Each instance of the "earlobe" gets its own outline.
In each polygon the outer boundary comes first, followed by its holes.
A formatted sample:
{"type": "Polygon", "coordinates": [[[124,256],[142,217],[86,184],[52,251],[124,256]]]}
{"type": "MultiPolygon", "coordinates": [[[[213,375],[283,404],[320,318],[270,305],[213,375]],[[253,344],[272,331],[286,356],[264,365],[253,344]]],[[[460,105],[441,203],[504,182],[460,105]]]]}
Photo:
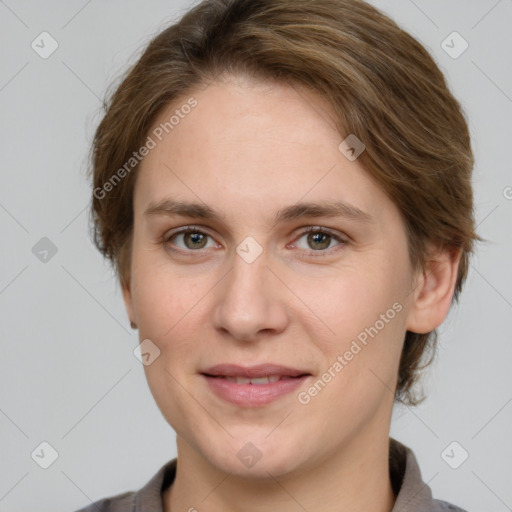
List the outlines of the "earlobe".
{"type": "Polygon", "coordinates": [[[437,328],[445,319],[449,311],[453,296],[456,283],[461,251],[446,249],[433,252],[421,273],[413,291],[413,301],[408,316],[406,327],[408,331],[419,333],[428,333],[437,328]]]}

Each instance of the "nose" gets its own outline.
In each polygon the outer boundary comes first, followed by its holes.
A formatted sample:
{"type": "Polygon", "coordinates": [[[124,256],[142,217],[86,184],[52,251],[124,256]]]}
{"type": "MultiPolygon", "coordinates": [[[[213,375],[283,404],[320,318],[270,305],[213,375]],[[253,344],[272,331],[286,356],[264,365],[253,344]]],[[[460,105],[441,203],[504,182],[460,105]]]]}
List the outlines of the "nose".
{"type": "Polygon", "coordinates": [[[276,271],[269,268],[267,259],[264,252],[254,261],[249,263],[237,254],[234,255],[232,269],[216,287],[216,296],[213,311],[213,321],[215,328],[231,335],[234,339],[242,341],[254,341],[266,335],[277,334],[285,330],[289,322],[289,314],[286,307],[286,288],[280,280],[275,275],[276,271]]]}

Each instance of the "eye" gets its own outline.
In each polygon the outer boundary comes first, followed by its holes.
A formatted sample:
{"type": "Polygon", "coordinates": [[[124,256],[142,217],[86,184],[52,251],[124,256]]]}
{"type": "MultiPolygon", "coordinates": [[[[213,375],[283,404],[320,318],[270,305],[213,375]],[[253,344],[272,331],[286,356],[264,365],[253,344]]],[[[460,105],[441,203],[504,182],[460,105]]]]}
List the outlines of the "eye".
{"type": "MultiPolygon", "coordinates": [[[[167,244],[176,246],[180,251],[193,251],[213,247],[207,245],[208,238],[212,238],[208,234],[192,226],[188,226],[166,236],[164,242],[167,244]]],[[[171,246],[171,250],[174,250],[171,246]]]]}
{"type": "Polygon", "coordinates": [[[326,250],[334,247],[331,245],[333,241],[338,242],[333,246],[345,245],[348,241],[340,236],[339,236],[332,233],[327,229],[319,227],[309,227],[301,234],[295,243],[302,249],[304,249],[310,253],[331,252],[326,250]],[[306,247],[297,243],[304,238],[305,238],[306,247]]]}
{"type": "MultiPolygon", "coordinates": [[[[169,250],[184,253],[196,252],[217,246],[210,235],[198,228],[193,226],[186,226],[165,236],[163,241],[167,245],[169,250]],[[208,239],[212,240],[208,246],[208,239]]],[[[346,245],[348,240],[336,234],[332,233],[326,228],[312,226],[305,229],[296,240],[295,244],[300,249],[304,250],[310,254],[316,256],[321,256],[332,251],[329,251],[334,247],[346,245]],[[305,238],[305,242],[300,241],[305,238]]]]}

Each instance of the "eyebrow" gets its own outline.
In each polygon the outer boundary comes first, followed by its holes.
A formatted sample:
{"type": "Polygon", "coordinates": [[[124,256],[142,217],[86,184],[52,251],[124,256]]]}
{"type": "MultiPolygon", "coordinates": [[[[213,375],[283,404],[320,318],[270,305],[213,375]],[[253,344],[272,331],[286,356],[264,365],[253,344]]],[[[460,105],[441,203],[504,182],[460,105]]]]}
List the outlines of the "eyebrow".
{"type": "MultiPolygon", "coordinates": [[[[303,202],[284,207],[278,210],[274,217],[274,222],[277,223],[287,220],[291,220],[303,218],[326,217],[336,218],[334,217],[346,218],[357,222],[370,223],[374,222],[374,218],[356,206],[340,201],[327,201],[322,203],[308,202],[303,202]]],[[[222,220],[226,218],[213,208],[203,203],[183,201],[167,198],[155,203],[151,203],[145,211],[144,215],[153,215],[157,214],[170,216],[175,215],[199,219],[222,220]]]]}

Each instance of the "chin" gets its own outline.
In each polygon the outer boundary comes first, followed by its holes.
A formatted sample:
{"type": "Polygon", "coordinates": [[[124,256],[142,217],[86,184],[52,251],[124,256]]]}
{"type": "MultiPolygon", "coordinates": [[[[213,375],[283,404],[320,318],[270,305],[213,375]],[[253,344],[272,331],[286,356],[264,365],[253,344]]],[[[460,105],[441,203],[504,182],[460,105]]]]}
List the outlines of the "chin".
{"type": "Polygon", "coordinates": [[[209,452],[203,454],[213,466],[226,473],[230,473],[242,478],[267,480],[288,475],[296,471],[301,465],[301,459],[305,458],[303,450],[296,450],[300,443],[285,443],[277,438],[271,441],[261,436],[261,440],[252,442],[244,439],[229,439],[229,447],[224,440],[220,449],[212,452],[212,446],[205,447],[209,452]]]}

